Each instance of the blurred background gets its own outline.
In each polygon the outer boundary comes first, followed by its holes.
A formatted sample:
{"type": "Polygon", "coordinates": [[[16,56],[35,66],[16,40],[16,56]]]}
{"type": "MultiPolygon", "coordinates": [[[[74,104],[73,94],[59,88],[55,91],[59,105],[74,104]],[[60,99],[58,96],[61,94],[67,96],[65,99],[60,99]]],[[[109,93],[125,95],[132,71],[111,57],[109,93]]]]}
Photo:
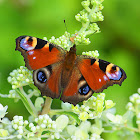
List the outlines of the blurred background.
{"type": "MultiPolygon", "coordinates": [[[[0,0],[0,93],[7,94],[11,88],[11,85],[7,81],[8,76],[11,71],[25,65],[24,60],[20,53],[20,52],[15,51],[16,44],[15,43],[15,39],[19,36],[23,35],[27,35],[34,36],[40,38],[47,37],[48,39],[52,36],[58,37],[64,34],[66,29],[63,21],[65,18],[68,30],[72,35],[76,30],[80,30],[81,26],[82,25],[75,20],[75,15],[84,8],[80,5],[82,0],[40,0],[42,1],[34,0],[0,0]]],[[[104,17],[104,21],[98,23],[101,33],[90,36],[91,44],[87,46],[82,46],[77,49],[77,54],[81,55],[82,51],[98,50],[100,55],[99,58],[113,63],[122,67],[125,71],[127,75],[127,79],[123,83],[121,87],[117,85],[112,86],[103,91],[106,93],[106,99],[113,100],[116,104],[117,113],[122,115],[126,111],[125,106],[129,100],[129,96],[137,91],[138,88],[140,88],[140,26],[140,0],[105,0],[103,3],[104,7],[103,12],[104,17]]],[[[22,115],[26,119],[29,115],[22,102],[14,103],[13,99],[8,99],[0,98],[0,102],[4,105],[8,105],[8,111],[7,118],[8,116],[11,120],[14,115],[22,115]]],[[[118,139],[117,137],[115,138],[113,134],[108,135],[104,135],[104,138],[110,140],[118,139]]],[[[61,103],[55,100],[52,106],[58,108],[55,103],[55,101],[61,103]]]]}

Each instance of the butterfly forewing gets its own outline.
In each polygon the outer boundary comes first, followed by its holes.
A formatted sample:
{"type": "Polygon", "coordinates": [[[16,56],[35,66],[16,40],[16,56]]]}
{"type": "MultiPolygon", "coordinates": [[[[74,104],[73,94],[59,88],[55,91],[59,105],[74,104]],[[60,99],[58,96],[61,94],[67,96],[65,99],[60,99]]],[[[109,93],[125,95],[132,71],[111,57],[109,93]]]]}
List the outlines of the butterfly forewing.
{"type": "Polygon", "coordinates": [[[65,55],[65,51],[60,47],[48,42],[48,41],[43,40],[35,37],[27,36],[21,36],[16,39],[16,50],[19,50],[23,56],[26,64],[27,68],[34,70],[45,67],[46,66],[56,63],[63,60],[65,55]]]}
{"type": "Polygon", "coordinates": [[[80,55],[80,64],[79,62],[78,67],[83,76],[89,85],[91,89],[95,92],[101,92],[106,88],[109,86],[114,85],[112,84],[117,84],[121,85],[122,81],[123,82],[125,78],[126,80],[126,75],[123,69],[109,62],[100,59],[90,58],[92,57],[86,58],[88,57],[87,55],[85,59],[84,55],[82,60],[80,55]]]}

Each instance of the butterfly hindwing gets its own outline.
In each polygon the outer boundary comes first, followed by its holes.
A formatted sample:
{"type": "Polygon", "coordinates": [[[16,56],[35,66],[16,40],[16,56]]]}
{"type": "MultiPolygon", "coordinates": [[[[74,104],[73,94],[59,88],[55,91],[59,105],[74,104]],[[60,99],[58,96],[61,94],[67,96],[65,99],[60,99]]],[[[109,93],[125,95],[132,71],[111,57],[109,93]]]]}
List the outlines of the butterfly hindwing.
{"type": "Polygon", "coordinates": [[[93,93],[93,92],[90,87],[89,87],[87,83],[80,72],[77,67],[74,67],[73,71],[72,72],[69,80],[66,87],[65,87],[61,96],[61,99],[62,101],[72,103],[74,105],[75,105],[80,102],[89,98],[93,93]]]}
{"type": "Polygon", "coordinates": [[[62,64],[63,63],[59,62],[54,64],[35,70],[34,69],[33,78],[35,86],[37,86],[43,96],[48,96],[52,98],[59,98],[61,91],[61,76],[62,68],[62,64]]]}
{"type": "Polygon", "coordinates": [[[26,64],[25,64],[28,69],[33,70],[39,69],[57,62],[62,61],[60,60],[64,59],[65,53],[65,51],[60,47],[49,42],[35,37],[27,36],[21,36],[16,39],[16,50],[19,50],[23,56],[26,64]]]}

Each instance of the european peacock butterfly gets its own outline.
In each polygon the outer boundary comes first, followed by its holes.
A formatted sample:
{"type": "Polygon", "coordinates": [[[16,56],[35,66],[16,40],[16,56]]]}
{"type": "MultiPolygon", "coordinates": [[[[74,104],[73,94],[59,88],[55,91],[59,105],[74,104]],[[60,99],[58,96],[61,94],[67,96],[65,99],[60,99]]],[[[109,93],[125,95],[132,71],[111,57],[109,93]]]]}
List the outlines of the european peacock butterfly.
{"type": "Polygon", "coordinates": [[[76,44],[71,47],[69,52],[67,52],[62,48],[56,45],[44,40],[35,37],[27,36],[21,36],[16,39],[16,50],[20,51],[24,58],[26,67],[30,70],[34,70],[33,73],[33,78],[35,86],[41,91],[42,95],[48,96],[52,98],[60,98],[62,101],[71,103],[74,105],[84,100],[86,100],[95,92],[102,92],[106,87],[114,85],[112,84],[117,84],[121,85],[124,80],[127,77],[123,69],[109,62],[103,60],[88,56],[84,55],[76,55],[76,44]]]}

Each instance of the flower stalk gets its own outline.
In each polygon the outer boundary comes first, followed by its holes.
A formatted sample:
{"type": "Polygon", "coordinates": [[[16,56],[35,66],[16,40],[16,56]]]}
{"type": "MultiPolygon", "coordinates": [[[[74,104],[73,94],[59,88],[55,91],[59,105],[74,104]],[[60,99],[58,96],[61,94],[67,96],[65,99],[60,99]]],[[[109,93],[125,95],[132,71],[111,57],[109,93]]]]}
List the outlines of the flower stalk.
{"type": "Polygon", "coordinates": [[[41,113],[41,115],[48,114],[51,108],[52,98],[48,97],[46,97],[45,102],[43,109],[41,113]]]}

